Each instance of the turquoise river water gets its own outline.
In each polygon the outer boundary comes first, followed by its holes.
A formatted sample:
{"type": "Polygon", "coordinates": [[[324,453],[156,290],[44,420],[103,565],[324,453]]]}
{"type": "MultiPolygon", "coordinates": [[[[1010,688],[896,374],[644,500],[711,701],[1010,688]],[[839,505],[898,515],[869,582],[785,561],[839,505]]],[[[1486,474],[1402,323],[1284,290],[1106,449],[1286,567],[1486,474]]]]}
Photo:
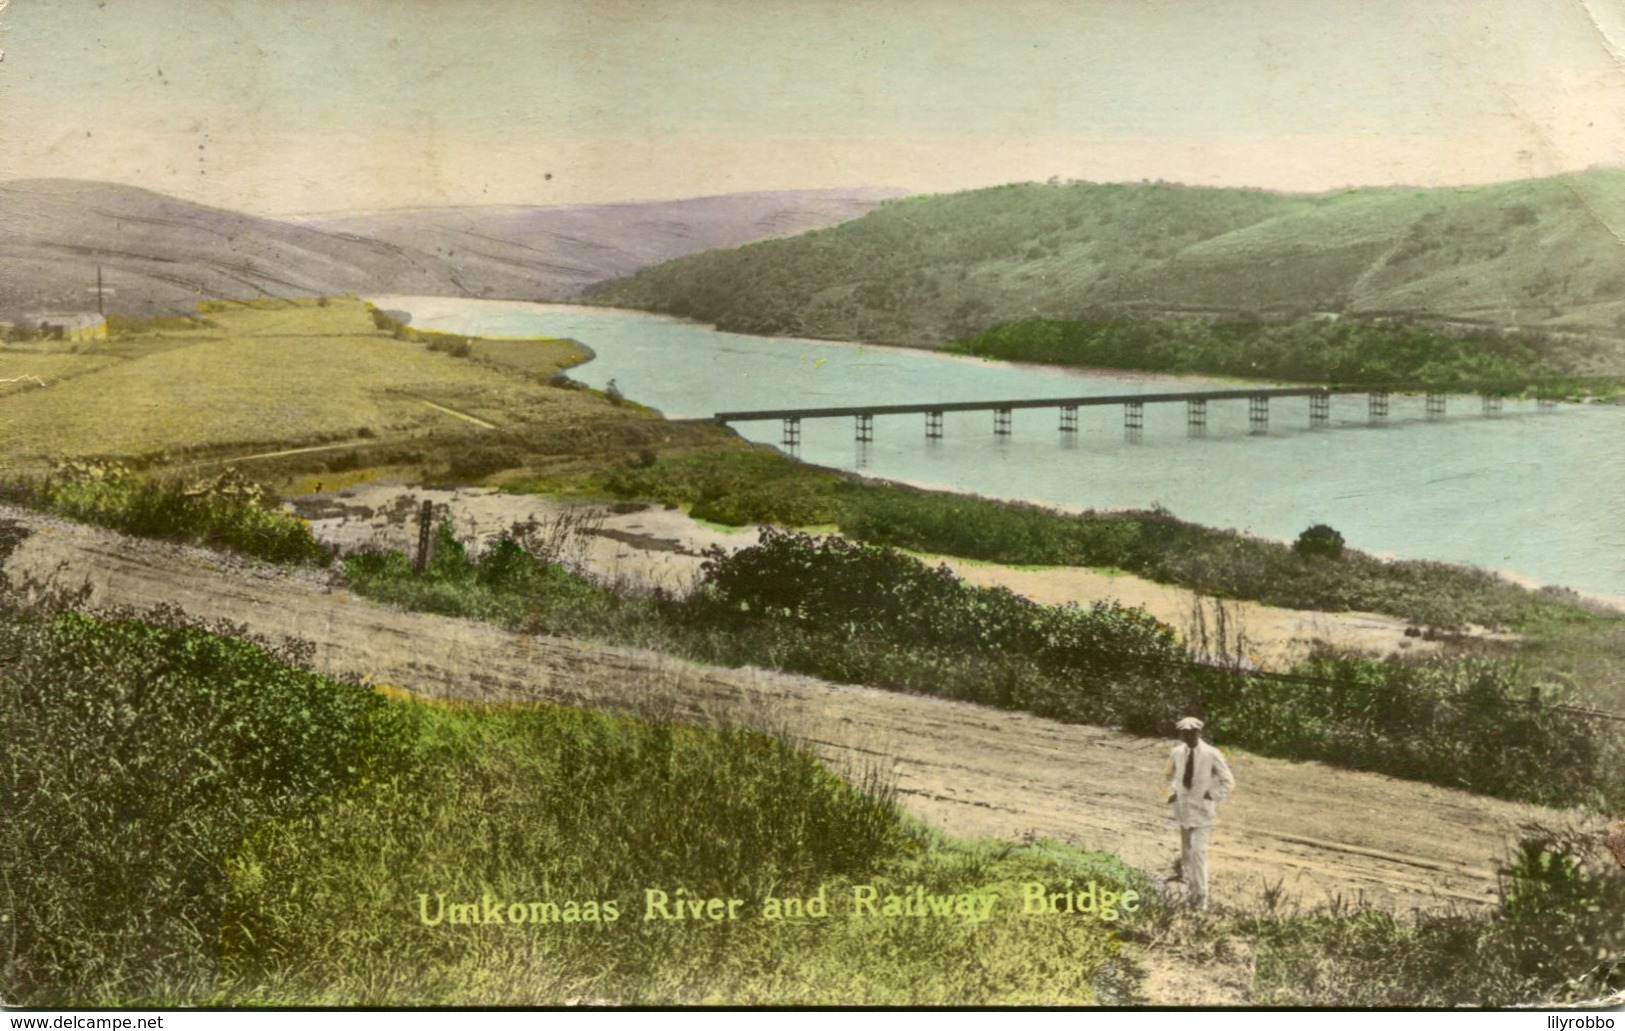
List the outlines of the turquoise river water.
{"type": "MultiPolygon", "coordinates": [[[[1444,418],[1427,418],[1422,397],[1394,395],[1387,420],[1371,424],[1364,394],[1333,397],[1329,425],[1310,429],[1307,398],[1272,400],[1268,433],[1250,433],[1246,400],[1211,402],[1205,436],[1188,437],[1185,404],[1147,404],[1139,440],[1128,440],[1121,406],[1081,407],[1076,434],[1060,433],[1055,409],[1015,410],[1009,436],[995,436],[992,412],[946,413],[941,440],[926,440],[923,414],[875,417],[873,443],[858,444],[852,417],[804,420],[799,455],[803,460],[885,478],[995,497],[1028,499],[1073,509],[1147,508],[1158,503],[1183,519],[1288,541],[1314,522],[1336,527],[1352,547],[1379,554],[1470,564],[1594,594],[1625,598],[1625,406],[1564,404],[1552,409],[1508,399],[1499,415],[1485,416],[1477,397],[1451,397],[1444,418]]],[[[707,417],[718,411],[1122,394],[1239,386],[1218,380],[1041,367],[835,342],[744,336],[665,317],[609,309],[436,298],[379,297],[379,307],[412,312],[412,326],[473,335],[569,337],[589,346],[597,357],[569,374],[593,387],[614,383],[627,396],[676,418],[707,417]]],[[[782,427],[777,420],[735,424],[744,437],[778,446],[782,427]]]]}

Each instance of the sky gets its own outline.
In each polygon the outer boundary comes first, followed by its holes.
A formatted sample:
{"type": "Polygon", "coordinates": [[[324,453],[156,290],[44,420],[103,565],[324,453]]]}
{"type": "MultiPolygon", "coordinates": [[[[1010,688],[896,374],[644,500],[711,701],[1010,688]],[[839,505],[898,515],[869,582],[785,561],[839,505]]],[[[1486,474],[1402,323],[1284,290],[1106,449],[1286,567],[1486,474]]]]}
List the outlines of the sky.
{"type": "Polygon", "coordinates": [[[558,0],[13,0],[0,14],[0,180],[52,176],[114,180],[259,214],[293,214],[452,204],[553,204],[694,196],[748,190],[882,186],[927,193],[1030,180],[1164,181],[1316,191],[1353,185],[1464,185],[1625,164],[1625,0],[558,0]]]}

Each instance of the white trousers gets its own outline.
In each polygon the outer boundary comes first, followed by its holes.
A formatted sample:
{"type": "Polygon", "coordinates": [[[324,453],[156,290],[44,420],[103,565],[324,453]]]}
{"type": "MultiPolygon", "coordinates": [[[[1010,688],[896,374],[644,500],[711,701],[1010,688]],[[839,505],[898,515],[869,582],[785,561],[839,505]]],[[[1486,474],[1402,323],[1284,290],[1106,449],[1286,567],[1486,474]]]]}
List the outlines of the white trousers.
{"type": "Polygon", "coordinates": [[[1212,827],[1181,827],[1181,867],[1182,879],[1186,887],[1188,900],[1194,906],[1204,909],[1207,903],[1208,877],[1207,850],[1212,827]]]}

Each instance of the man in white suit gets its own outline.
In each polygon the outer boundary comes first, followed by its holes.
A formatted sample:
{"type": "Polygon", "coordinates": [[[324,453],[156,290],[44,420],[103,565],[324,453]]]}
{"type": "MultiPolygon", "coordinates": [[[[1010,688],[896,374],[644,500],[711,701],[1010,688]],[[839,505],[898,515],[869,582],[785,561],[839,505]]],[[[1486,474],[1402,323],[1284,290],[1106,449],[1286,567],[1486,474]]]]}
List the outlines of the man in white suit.
{"type": "Polygon", "coordinates": [[[1234,787],[1234,777],[1221,752],[1201,739],[1202,721],[1194,717],[1185,717],[1175,724],[1182,740],[1173,747],[1168,767],[1170,816],[1181,832],[1181,871],[1190,905],[1205,910],[1207,903],[1207,849],[1212,827],[1217,822],[1216,809],[1234,787]]]}

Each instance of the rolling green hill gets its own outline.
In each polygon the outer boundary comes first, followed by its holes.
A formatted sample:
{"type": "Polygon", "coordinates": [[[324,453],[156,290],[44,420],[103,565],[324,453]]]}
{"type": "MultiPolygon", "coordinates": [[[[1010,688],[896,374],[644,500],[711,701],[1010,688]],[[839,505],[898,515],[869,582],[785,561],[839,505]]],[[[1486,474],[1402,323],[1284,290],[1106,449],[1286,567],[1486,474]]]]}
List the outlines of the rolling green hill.
{"type": "Polygon", "coordinates": [[[1480,325],[1578,333],[1610,342],[1575,371],[1616,373],[1625,367],[1625,169],[1458,189],[1362,189],[1310,196],[1168,185],[1019,185],[889,202],[858,220],[793,237],[681,258],[588,291],[589,300],[693,317],[732,331],[935,346],[1014,320],[1098,318],[1107,313],[1218,318],[1413,315],[1480,325]]]}

